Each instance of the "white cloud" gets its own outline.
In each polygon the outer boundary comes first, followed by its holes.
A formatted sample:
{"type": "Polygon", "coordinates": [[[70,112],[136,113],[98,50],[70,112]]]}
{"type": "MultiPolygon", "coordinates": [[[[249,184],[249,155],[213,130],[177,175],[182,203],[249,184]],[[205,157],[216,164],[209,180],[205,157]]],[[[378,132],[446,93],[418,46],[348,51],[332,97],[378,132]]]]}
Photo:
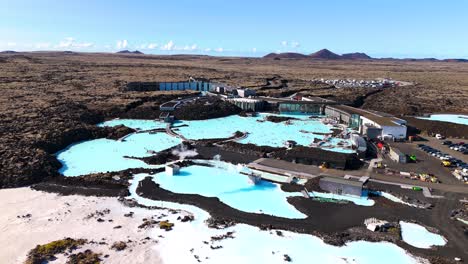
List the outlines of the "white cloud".
{"type": "Polygon", "coordinates": [[[206,52],[210,52],[213,50],[210,48],[205,48],[204,51],[206,52]]]}
{"type": "Polygon", "coordinates": [[[255,53],[257,52],[257,48],[252,48],[252,52],[255,53]]]}
{"type": "Polygon", "coordinates": [[[216,48],[215,51],[220,53],[224,51],[224,49],[220,47],[221,48],[216,48]]]}
{"type": "Polygon", "coordinates": [[[291,44],[291,45],[293,48],[297,48],[300,47],[300,43],[296,41],[293,41],[291,44]]]}
{"type": "Polygon", "coordinates": [[[56,46],[59,48],[67,48],[71,47],[71,46],[75,40],[74,38],[69,37],[59,42],[60,43],[56,46]]]}
{"type": "Polygon", "coordinates": [[[195,44],[194,44],[190,46],[187,45],[182,48],[182,50],[187,51],[194,51],[198,50],[198,46],[195,44]]]}
{"type": "Polygon", "coordinates": [[[71,37],[68,37],[61,41],[60,41],[58,45],[56,45],[56,48],[62,49],[65,48],[78,48],[76,49],[84,48],[88,48],[94,46],[94,44],[89,42],[78,43],[75,39],[71,37]]]}
{"type": "Polygon", "coordinates": [[[7,45],[9,47],[15,47],[17,44],[14,42],[8,42],[7,45]]]}
{"type": "Polygon", "coordinates": [[[77,43],[73,44],[73,47],[80,48],[86,48],[93,47],[94,45],[94,43],[86,42],[88,43],[77,43]]]}
{"type": "Polygon", "coordinates": [[[281,45],[285,47],[289,46],[288,45],[288,42],[286,41],[281,41],[281,45]]]}
{"type": "Polygon", "coordinates": [[[156,49],[158,46],[159,45],[155,43],[152,43],[148,44],[147,48],[150,49],[156,49]]]}
{"type": "Polygon", "coordinates": [[[172,40],[170,41],[166,44],[162,46],[161,45],[161,50],[170,51],[174,50],[175,45],[173,41],[172,40]]]}
{"type": "Polygon", "coordinates": [[[128,44],[128,41],[126,40],[118,40],[116,45],[117,49],[123,49],[127,48],[128,44]]]}

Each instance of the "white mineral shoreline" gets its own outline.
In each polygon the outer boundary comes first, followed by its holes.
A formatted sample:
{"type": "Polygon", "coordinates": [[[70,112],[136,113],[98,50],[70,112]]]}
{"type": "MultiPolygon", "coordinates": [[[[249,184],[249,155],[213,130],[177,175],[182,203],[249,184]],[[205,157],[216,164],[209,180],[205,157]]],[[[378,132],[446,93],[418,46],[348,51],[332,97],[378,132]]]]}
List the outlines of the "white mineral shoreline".
{"type": "MultiPolygon", "coordinates": [[[[157,241],[144,239],[150,236],[151,230],[139,229],[138,225],[142,224],[142,218],[160,214],[160,211],[126,207],[115,198],[85,197],[76,195],[70,196],[65,196],[37,191],[27,188],[18,188],[14,189],[0,189],[0,263],[23,263],[26,259],[28,252],[38,244],[44,244],[67,237],[78,239],[82,238],[99,242],[106,242],[106,245],[93,244],[84,246],[74,252],[79,252],[85,249],[91,249],[96,253],[109,254],[109,258],[101,258],[108,263],[129,263],[129,259],[134,263],[143,263],[149,260],[153,263],[162,263],[158,252],[154,248],[157,241]],[[109,248],[115,241],[129,241],[133,241],[127,244],[127,249],[118,252],[109,248]],[[100,210],[110,209],[109,213],[100,217],[106,221],[98,222],[96,217],[86,219],[87,215],[100,210]],[[124,217],[124,213],[135,212],[133,217],[124,217]],[[118,225],[123,226],[117,230],[113,228],[118,225]],[[28,214],[32,216],[17,218],[28,214]]],[[[59,255],[57,260],[51,263],[63,263],[67,260],[59,255]]]]}
{"type": "MultiPolygon", "coordinates": [[[[208,228],[205,221],[210,215],[198,207],[167,202],[149,200],[138,196],[135,191],[138,182],[147,176],[139,173],[129,188],[133,198],[144,205],[168,207],[191,212],[195,217],[194,221],[185,223],[178,220],[179,216],[185,216],[187,212],[170,212],[166,209],[154,210],[127,207],[114,198],[87,197],[79,196],[64,196],[32,190],[28,188],[6,189],[0,190],[0,232],[0,259],[5,263],[23,263],[29,250],[40,244],[44,244],[67,237],[108,242],[104,245],[88,244],[75,251],[75,253],[88,249],[103,255],[109,254],[109,258],[102,258],[104,263],[198,263],[198,259],[204,263],[284,263],[285,255],[290,256],[294,263],[307,263],[319,261],[323,263],[375,263],[378,259],[381,264],[392,263],[428,263],[425,260],[415,257],[396,245],[386,242],[373,243],[364,241],[351,242],[342,247],[327,245],[318,237],[286,231],[277,232],[276,230],[262,231],[256,227],[240,224],[221,230],[208,228]],[[151,217],[175,223],[174,230],[167,232],[156,227],[147,229],[138,228],[144,219],[151,217]],[[109,248],[115,241],[131,241],[125,250],[117,252],[109,248]],[[99,217],[106,221],[98,222],[97,217],[86,219],[90,213],[110,209],[109,213],[99,217]],[[218,241],[212,239],[213,236],[224,235],[228,232],[233,232],[233,237],[218,241]],[[128,212],[134,212],[134,217],[124,217],[128,212]],[[119,229],[113,229],[118,225],[123,227],[119,229]],[[27,214],[32,217],[19,217],[27,214]],[[386,255],[385,260],[380,257],[386,255]]],[[[64,263],[67,257],[60,255],[53,263],[64,263]]]]}

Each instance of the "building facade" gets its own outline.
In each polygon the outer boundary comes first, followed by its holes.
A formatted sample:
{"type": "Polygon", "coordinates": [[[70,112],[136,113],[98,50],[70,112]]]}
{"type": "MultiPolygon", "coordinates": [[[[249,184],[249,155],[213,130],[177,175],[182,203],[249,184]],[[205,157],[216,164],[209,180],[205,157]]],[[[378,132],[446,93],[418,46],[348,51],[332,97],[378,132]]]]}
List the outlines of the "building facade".
{"type": "Polygon", "coordinates": [[[342,178],[322,177],[319,182],[319,186],[322,190],[327,191],[334,194],[343,195],[362,196],[363,182],[351,180],[349,180],[342,178]]]}

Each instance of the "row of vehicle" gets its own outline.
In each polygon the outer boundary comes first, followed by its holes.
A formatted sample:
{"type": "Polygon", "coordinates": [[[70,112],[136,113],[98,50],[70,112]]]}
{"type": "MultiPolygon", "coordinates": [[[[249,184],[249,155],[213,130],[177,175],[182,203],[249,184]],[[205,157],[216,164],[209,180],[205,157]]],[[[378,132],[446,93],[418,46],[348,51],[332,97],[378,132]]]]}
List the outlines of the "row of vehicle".
{"type": "Polygon", "coordinates": [[[460,168],[463,172],[468,172],[468,164],[463,161],[456,158],[448,154],[444,153],[439,150],[423,144],[418,144],[418,147],[425,152],[432,156],[437,158],[441,160],[441,164],[446,167],[456,167],[460,168]]]}
{"type": "Polygon", "coordinates": [[[458,151],[463,153],[464,154],[468,154],[468,144],[464,142],[454,143],[451,141],[447,140],[442,143],[443,145],[447,145],[450,149],[458,151]]]}

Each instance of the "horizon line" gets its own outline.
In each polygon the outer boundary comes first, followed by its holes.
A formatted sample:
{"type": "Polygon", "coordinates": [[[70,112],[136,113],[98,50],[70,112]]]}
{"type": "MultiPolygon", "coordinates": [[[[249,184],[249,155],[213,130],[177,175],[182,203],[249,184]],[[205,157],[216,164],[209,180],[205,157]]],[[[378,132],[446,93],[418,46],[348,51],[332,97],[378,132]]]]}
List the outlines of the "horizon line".
{"type": "MultiPolygon", "coordinates": [[[[76,53],[99,54],[126,54],[141,55],[164,56],[197,56],[220,57],[249,58],[263,58],[270,54],[299,54],[309,56],[316,52],[308,53],[304,53],[292,51],[276,52],[264,52],[266,53],[257,52],[264,55],[253,56],[249,55],[243,55],[239,54],[237,55],[217,53],[218,54],[202,53],[173,53],[169,54],[159,53],[147,53],[140,51],[145,49],[124,49],[116,51],[87,51],[65,50],[24,50],[20,51],[11,49],[7,49],[5,50],[1,50],[0,53],[4,54],[9,52],[20,53],[40,53],[67,52],[76,53]],[[121,51],[128,51],[128,53],[124,53],[121,51]],[[140,52],[139,54],[133,52],[140,52]]],[[[439,58],[427,56],[425,57],[413,57],[409,56],[401,57],[395,57],[389,56],[381,57],[373,57],[364,52],[357,52],[337,53],[333,52],[328,49],[324,48],[317,51],[327,50],[340,56],[347,54],[361,53],[367,55],[371,58],[369,59],[336,59],[314,58],[309,58],[319,60],[319,59],[326,60],[386,60],[384,59],[393,60],[435,60],[439,61],[450,60],[468,60],[468,57],[451,57],[439,58]]],[[[280,58],[283,59],[299,59],[297,58],[280,58]]]]}

